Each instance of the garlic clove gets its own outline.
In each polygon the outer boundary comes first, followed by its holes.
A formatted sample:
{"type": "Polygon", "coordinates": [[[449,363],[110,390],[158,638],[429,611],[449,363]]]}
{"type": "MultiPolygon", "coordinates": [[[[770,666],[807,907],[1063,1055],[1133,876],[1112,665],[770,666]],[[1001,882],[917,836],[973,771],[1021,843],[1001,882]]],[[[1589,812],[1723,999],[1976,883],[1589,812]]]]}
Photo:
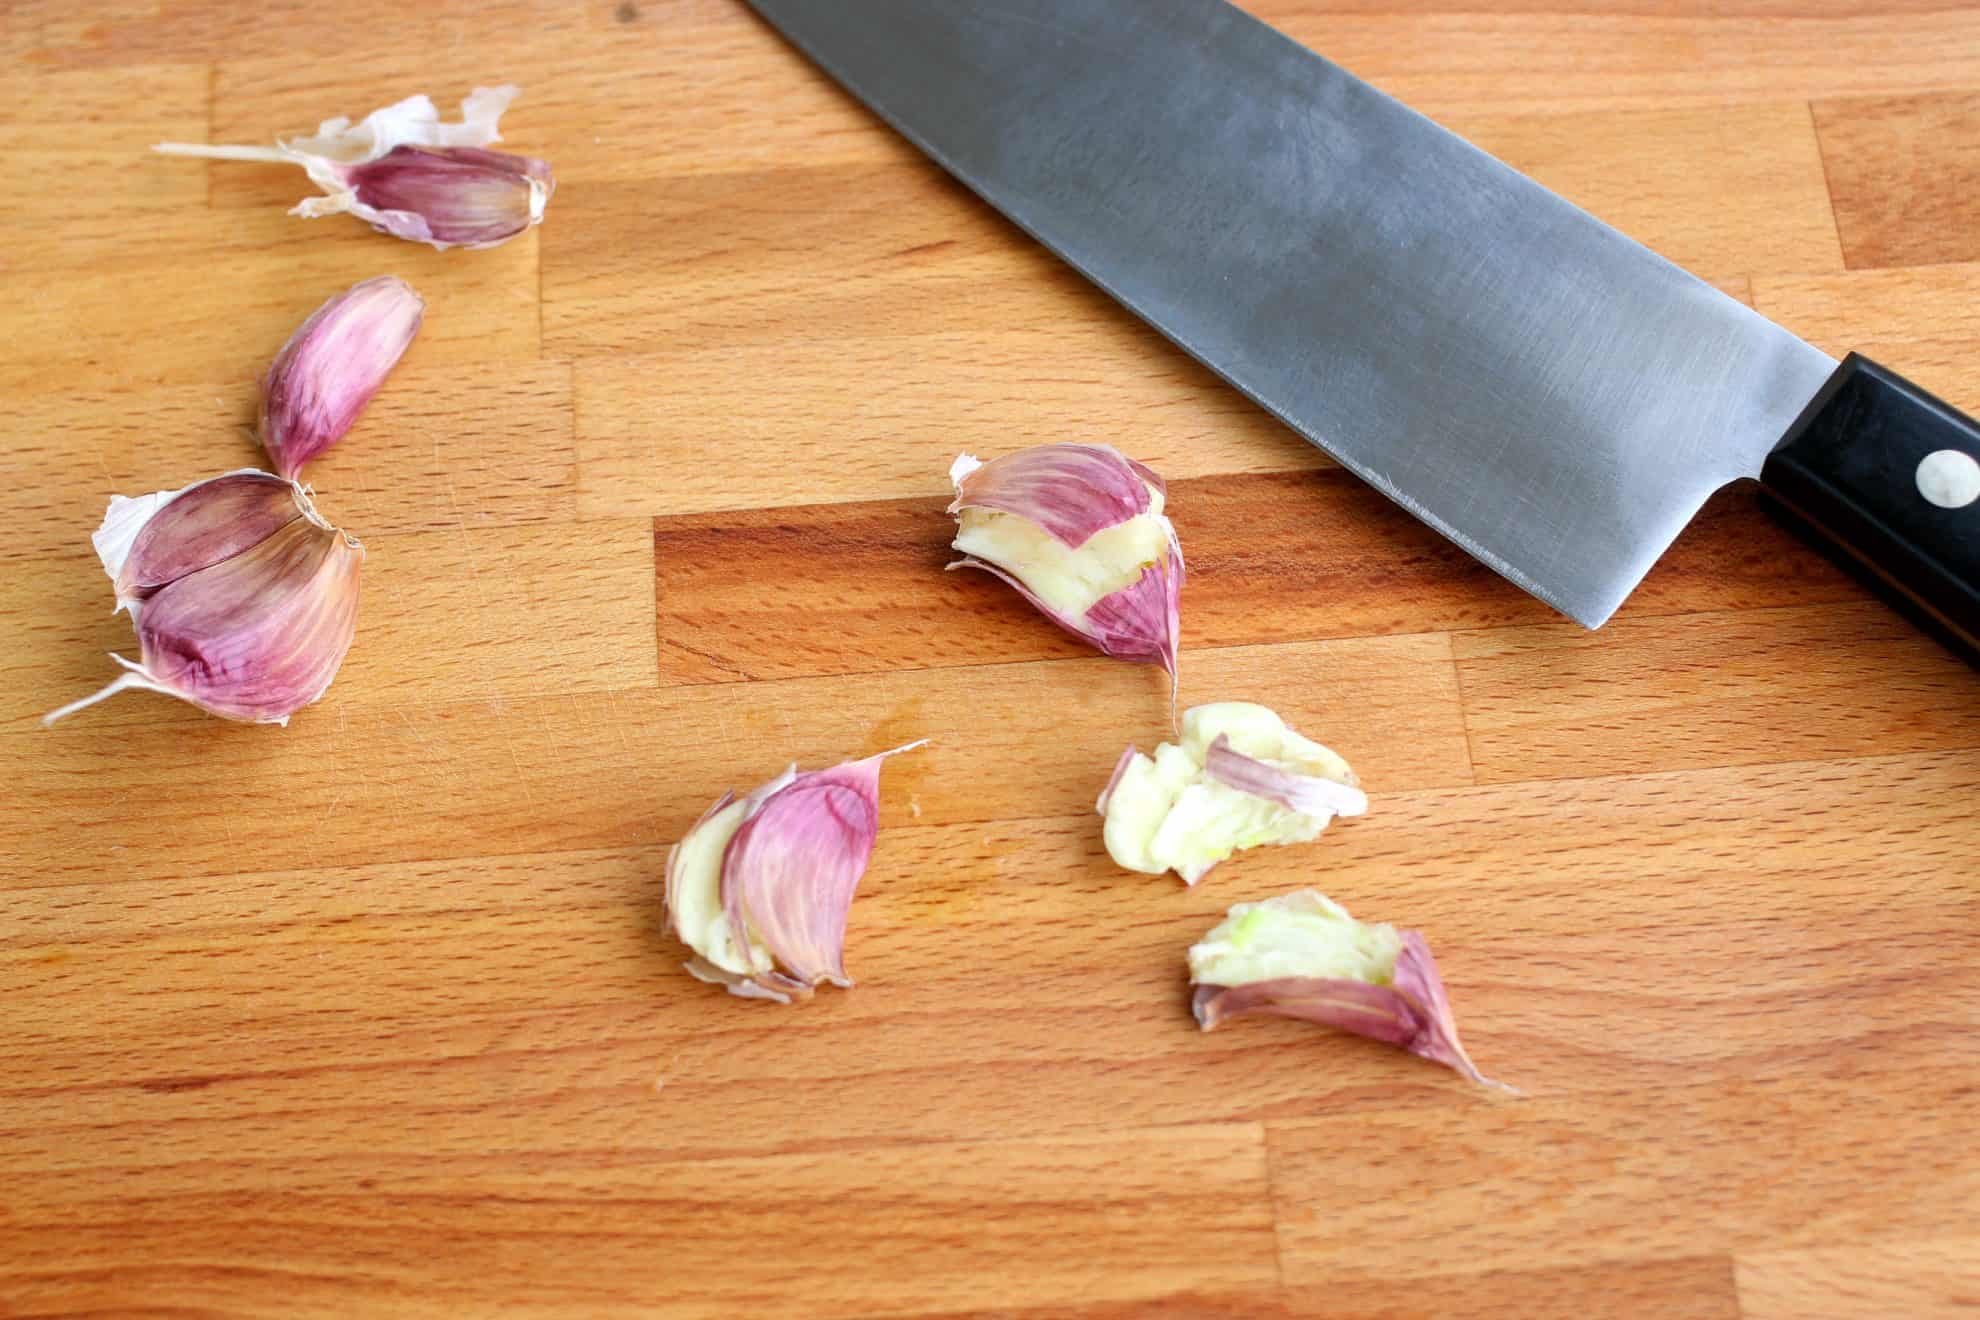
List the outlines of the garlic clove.
{"type": "Polygon", "coordinates": [[[845,930],[855,890],[868,865],[877,835],[879,772],[884,759],[922,744],[918,743],[825,770],[798,774],[764,799],[739,827],[723,859],[723,893],[730,926],[743,926],[768,949],[791,979],[810,988],[825,980],[846,988],[853,984],[843,965],[845,930]]]}
{"type": "Polygon", "coordinates": [[[1337,816],[1363,815],[1368,805],[1351,769],[1336,753],[1293,732],[1273,711],[1255,704],[1228,702],[1195,707],[1183,714],[1181,742],[1160,744],[1152,757],[1127,748],[1095,808],[1104,817],[1103,838],[1110,856],[1124,868],[1150,874],[1173,870],[1191,886],[1236,851],[1266,844],[1289,844],[1314,839],[1337,816]]]}
{"type": "Polygon", "coordinates": [[[1171,674],[1173,695],[1179,633],[1179,594],[1186,575],[1180,545],[1165,513],[1166,487],[1157,473],[1105,446],[1048,443],[982,463],[967,454],[958,458],[949,473],[957,495],[948,510],[959,520],[953,547],[965,557],[950,566],[983,569],[1008,581],[1054,622],[1109,656],[1163,666],[1171,674]]]}
{"type": "Polygon", "coordinates": [[[291,481],[249,468],[227,474],[178,491],[134,500],[114,496],[110,513],[95,539],[114,586],[119,609],[132,608],[166,585],[250,549],[303,514],[291,481]],[[127,521],[140,519],[124,536],[127,521]]]}
{"type": "Polygon", "coordinates": [[[247,552],[169,585],[147,601],[137,624],[144,672],[175,695],[225,719],[285,724],[291,714],[317,701],[328,688],[354,639],[361,549],[341,533],[301,519],[247,552]]]}
{"type": "Polygon", "coordinates": [[[843,947],[851,900],[869,862],[878,831],[878,775],[885,759],[923,745],[925,740],[825,770],[801,773],[793,766],[740,800],[729,794],[712,806],[668,854],[666,899],[670,926],[695,955],[685,968],[700,980],[721,984],[738,996],[783,1002],[810,997],[818,983],[854,984],[844,968],[843,947]]]}
{"type": "Polygon", "coordinates": [[[279,475],[295,479],[304,464],[344,437],[406,351],[421,326],[425,303],[406,281],[391,275],[362,281],[325,302],[296,330],[275,358],[263,379],[259,429],[262,441],[279,475]]]}
{"type": "Polygon", "coordinates": [[[139,663],[112,656],[127,671],[97,692],[43,717],[45,725],[124,690],[153,690],[185,701],[233,721],[285,724],[292,714],[319,699],[330,685],[354,638],[362,548],[352,539],[323,523],[292,483],[291,488],[300,513],[254,545],[163,584],[132,608],[140,649],[139,663]]]}
{"type": "MultiPolygon", "coordinates": [[[[342,179],[351,196],[348,208],[393,236],[442,248],[460,246],[475,249],[499,245],[540,223],[556,182],[545,161],[475,148],[431,148],[406,145],[398,147],[378,160],[342,168],[342,179]]],[[[322,201],[315,202],[315,211],[326,209],[322,201]]]]}
{"type": "Polygon", "coordinates": [[[1235,905],[1221,923],[1189,950],[1193,1013],[1203,1031],[1212,1030],[1234,1017],[1258,1012],[1315,1022],[1392,1044],[1447,1067],[1477,1083],[1513,1090],[1482,1075],[1462,1047],[1445,989],[1426,941],[1420,933],[1356,920],[1331,899],[1310,890],[1257,903],[1235,905]]]}
{"type": "Polygon", "coordinates": [[[345,116],[324,121],[314,136],[285,140],[272,147],[162,143],[152,148],[161,153],[211,158],[292,163],[301,166],[326,195],[303,200],[290,213],[309,218],[348,212],[386,233],[439,248],[496,246],[539,222],[555,184],[549,166],[543,161],[482,150],[501,139],[498,120],[520,91],[514,86],[477,89],[462,102],[460,123],[443,123],[431,99],[420,94],[374,112],[355,125],[345,116]]]}

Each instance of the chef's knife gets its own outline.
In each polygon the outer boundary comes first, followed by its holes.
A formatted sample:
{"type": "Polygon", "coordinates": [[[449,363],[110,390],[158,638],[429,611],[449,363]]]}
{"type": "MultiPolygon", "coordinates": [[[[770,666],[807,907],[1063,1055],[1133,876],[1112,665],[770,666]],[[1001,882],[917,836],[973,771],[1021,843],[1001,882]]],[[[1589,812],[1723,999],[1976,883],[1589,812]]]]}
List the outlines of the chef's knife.
{"type": "Polygon", "coordinates": [[[1314,444],[1507,578],[1590,628],[1604,623],[1712,492],[1749,476],[1968,645],[1980,627],[1980,425],[1900,377],[1858,356],[1835,360],[1223,0],[750,0],[768,21],[901,133],[1070,264],[1314,444]]]}

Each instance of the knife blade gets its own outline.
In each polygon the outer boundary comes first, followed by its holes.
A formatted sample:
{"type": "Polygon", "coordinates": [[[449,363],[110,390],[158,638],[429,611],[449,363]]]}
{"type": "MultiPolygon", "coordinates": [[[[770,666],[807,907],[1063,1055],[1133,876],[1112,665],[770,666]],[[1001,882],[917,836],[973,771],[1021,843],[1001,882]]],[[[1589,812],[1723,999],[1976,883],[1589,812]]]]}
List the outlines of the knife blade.
{"type": "Polygon", "coordinates": [[[1301,435],[1506,578],[1592,629],[1607,620],[1714,490],[1753,476],[1909,602],[1969,641],[1980,629],[1980,505],[1946,508],[1920,494],[1927,467],[1980,458],[1980,426],[1873,362],[1832,358],[1224,0],[749,0],[769,23],[893,127],[1044,245],[1301,435]]]}

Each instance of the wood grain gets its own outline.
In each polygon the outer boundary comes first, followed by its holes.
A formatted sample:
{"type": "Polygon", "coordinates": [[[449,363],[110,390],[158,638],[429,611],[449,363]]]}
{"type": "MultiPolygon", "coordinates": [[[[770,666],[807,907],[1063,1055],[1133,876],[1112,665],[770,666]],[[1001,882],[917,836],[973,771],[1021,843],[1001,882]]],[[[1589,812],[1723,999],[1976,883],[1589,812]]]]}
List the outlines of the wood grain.
{"type": "Polygon", "coordinates": [[[1768,267],[1771,253],[1792,249],[1802,270],[1841,269],[1843,263],[1817,141],[1805,103],[1789,101],[1667,110],[1643,109],[1527,115],[1446,115],[1445,126],[1702,278],[1731,281],[1768,267]]]}
{"type": "MultiPolygon", "coordinates": [[[[1980,686],[1733,489],[1713,499],[1607,629],[1585,634],[1462,556],[1069,272],[876,122],[735,0],[280,0],[244,7],[204,0],[17,1],[0,10],[0,159],[14,185],[0,224],[0,1013],[0,1316],[915,1316],[961,1320],[1955,1316],[1980,1299],[1980,1164],[1969,1150],[1980,1070],[1980,686]],[[327,700],[282,730],[230,727],[154,695],[124,696],[44,732],[38,714],[100,682],[129,639],[87,542],[107,500],[252,463],[257,377],[302,316],[338,288],[389,270],[427,297],[426,329],[355,431],[309,473],[324,509],[368,544],[358,642],[327,700]],[[1120,746],[1161,739],[1169,717],[1160,674],[1095,657],[984,575],[945,574],[949,461],[1058,438],[1110,442],[1163,470],[1187,552],[1182,700],[1262,699],[1358,767],[1373,807],[1306,846],[1245,853],[1192,889],[1113,866],[1090,808],[1120,746]],[[933,745],[887,765],[879,842],[852,912],[847,961],[859,984],[791,1010],[736,1001],[685,976],[658,902],[666,849],[720,791],[927,736],[933,745]],[[497,252],[441,254],[283,212],[309,189],[294,169],[154,158],[154,140],[262,141],[424,91],[448,108],[473,85],[522,82],[504,136],[558,169],[547,225],[497,252]],[[1527,1095],[1501,1101],[1424,1062],[1308,1024],[1253,1019],[1201,1034],[1188,1016],[1183,951],[1233,903],[1309,886],[1429,936],[1473,1055],[1527,1095]]],[[[1833,353],[1863,349],[1969,410],[1980,402],[1980,252],[1973,248],[1980,11],[1935,0],[1261,0],[1248,7],[1833,353]]]]}
{"type": "Polygon", "coordinates": [[[1968,346],[1980,332],[1980,264],[1959,264],[1861,272],[1837,276],[1756,276],[1753,285],[1754,306],[1837,357],[1855,350],[1882,362],[1902,362],[1905,375],[1966,410],[1980,405],[1980,366],[1968,346]]]}
{"type": "Polygon", "coordinates": [[[1980,1267],[1976,1267],[1976,1246],[1972,1240],[1956,1238],[1865,1242],[1861,1244],[1742,1254],[1735,1262],[1740,1300],[1746,1314],[1764,1320],[1854,1320],[1896,1315],[1932,1320],[1971,1315],[1980,1305],[1980,1267]]]}
{"type": "Polygon", "coordinates": [[[1825,165],[1835,198],[1835,220],[1851,268],[1980,261],[1980,94],[1941,93],[1906,97],[1819,101],[1813,106],[1825,165]]]}
{"type": "Polygon", "coordinates": [[[1290,1287],[1377,1271],[1365,1253],[1365,1241],[1428,1236],[1444,1248],[1435,1258],[1415,1258],[1411,1269],[1429,1275],[1462,1272],[1475,1259],[1490,1258],[1512,1268],[1693,1255],[1763,1242],[1785,1245],[1907,1233],[1936,1235],[1945,1215],[1962,1216],[1980,1191],[1975,1174],[1947,1144],[1969,1119],[1974,1092],[1970,1068],[1918,1068],[1884,1073],[1903,1084],[1873,1096],[1849,1082],[1705,1083],[1660,1087],[1654,1108],[1628,1093],[1561,1103],[1539,1095],[1518,1103],[1276,1123],[1270,1130],[1282,1269],[1290,1287]],[[1490,1148],[1514,1173],[1490,1179],[1457,1166],[1479,1148],[1490,1148]],[[1683,1207],[1683,1214],[1644,1216],[1646,1202],[1683,1207]],[[1889,1194],[1867,1200],[1856,1193],[1866,1185],[1889,1194]]]}
{"type": "MultiPolygon", "coordinates": [[[[954,524],[940,496],[916,500],[877,501],[668,517],[655,520],[657,616],[662,682],[716,682],[1018,661],[1089,653],[996,579],[973,572],[946,573],[954,524]],[[768,633],[794,637],[795,645],[766,652],[759,640],[768,633]]],[[[1484,568],[1349,474],[1241,474],[1171,482],[1169,505],[1190,565],[1183,638],[1189,651],[1324,636],[1374,636],[1537,624],[1559,617],[1484,568]]],[[[1701,514],[1631,599],[1623,619],[1861,599],[1858,589],[1760,511],[1752,494],[1729,490],[1701,514]]]]}
{"type": "Polygon", "coordinates": [[[1467,722],[1475,764],[1482,782],[1700,765],[1733,765],[1934,748],[1980,748],[1980,689],[1961,660],[1921,638],[1880,605],[1847,605],[1786,608],[1763,618],[1744,613],[1623,621],[1596,634],[1558,624],[1460,634],[1453,638],[1465,691],[1467,722]]]}

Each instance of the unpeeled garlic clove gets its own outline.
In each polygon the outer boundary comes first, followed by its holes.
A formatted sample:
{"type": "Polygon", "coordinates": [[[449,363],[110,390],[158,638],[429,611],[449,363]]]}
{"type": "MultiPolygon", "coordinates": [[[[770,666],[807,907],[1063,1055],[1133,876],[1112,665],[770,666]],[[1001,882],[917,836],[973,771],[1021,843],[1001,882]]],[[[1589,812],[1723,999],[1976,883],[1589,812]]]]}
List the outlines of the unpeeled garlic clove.
{"type": "Polygon", "coordinates": [[[403,355],[422,325],[425,303],[407,282],[395,276],[382,276],[360,282],[323,303],[286,342],[263,377],[259,432],[262,441],[280,477],[296,478],[304,464],[344,437],[403,355]]]}
{"type": "Polygon", "coordinates": [[[1261,845],[1303,842],[1315,838],[1335,817],[1363,815],[1369,803],[1349,765],[1332,750],[1294,733],[1272,710],[1252,703],[1226,702],[1193,707],[1183,715],[1181,742],[1160,744],[1151,758],[1130,746],[1121,756],[1095,808],[1105,819],[1103,834],[1108,854],[1124,868],[1154,875],[1173,870],[1191,886],[1235,851],[1261,845]]]}
{"type": "Polygon", "coordinates": [[[354,639],[361,545],[319,518],[302,487],[269,474],[244,470],[184,489],[136,499],[115,499],[94,541],[118,593],[118,607],[131,613],[141,652],[137,663],[112,655],[126,671],[97,692],[43,717],[45,725],[123,690],[149,690],[171,695],[229,720],[279,724],[324,695],[354,639]],[[273,482],[289,502],[286,511],[273,499],[273,482]],[[231,532],[222,515],[230,510],[238,516],[231,532]]]}
{"type": "Polygon", "coordinates": [[[1262,1013],[1311,1021],[1389,1043],[1453,1069],[1473,1082],[1513,1090],[1482,1075],[1464,1050],[1434,958],[1421,933],[1355,920],[1343,907],[1313,890],[1231,907],[1226,919],[1189,950],[1193,1013],[1202,1029],[1208,1031],[1237,1016],[1262,1013]]]}
{"type": "Polygon", "coordinates": [[[251,549],[302,515],[291,481],[259,470],[243,469],[176,492],[165,492],[156,505],[147,505],[155,496],[135,500],[117,495],[94,541],[115,588],[118,609],[132,609],[164,586],[251,549]],[[138,519],[125,541],[124,526],[132,518],[138,519]]]}
{"type": "Polygon", "coordinates": [[[344,168],[342,177],[351,197],[350,208],[394,236],[443,248],[459,246],[475,249],[497,246],[539,223],[556,184],[549,164],[541,160],[477,148],[437,148],[403,145],[376,160],[344,168]]]}
{"type": "Polygon", "coordinates": [[[850,904],[869,861],[878,832],[878,775],[884,759],[923,745],[925,740],[824,770],[800,773],[794,766],[741,799],[725,794],[670,851],[666,871],[666,905],[673,932],[697,955],[685,968],[699,979],[725,985],[735,995],[783,1002],[810,997],[817,984],[853,985],[844,968],[843,947],[850,904]]]}
{"type": "Polygon", "coordinates": [[[396,237],[426,243],[438,249],[495,247],[540,222],[555,185],[550,166],[544,161],[484,149],[501,139],[498,120],[519,92],[515,86],[477,89],[462,102],[460,123],[442,123],[430,98],[420,94],[372,113],[354,126],[345,116],[323,121],[315,136],[281,141],[274,147],[163,143],[153,148],[161,153],[214,158],[299,164],[326,195],[303,200],[290,213],[310,218],[347,212],[396,237]]]}
{"type": "Polygon", "coordinates": [[[1058,443],[1021,450],[984,463],[967,454],[958,457],[949,474],[957,495],[948,510],[959,519],[953,546],[965,556],[951,566],[984,569],[1011,583],[1046,616],[1109,656],[1164,666],[1175,683],[1179,632],[1179,594],[1186,572],[1173,524],[1163,515],[1167,488],[1157,473],[1106,446],[1058,443]]]}

